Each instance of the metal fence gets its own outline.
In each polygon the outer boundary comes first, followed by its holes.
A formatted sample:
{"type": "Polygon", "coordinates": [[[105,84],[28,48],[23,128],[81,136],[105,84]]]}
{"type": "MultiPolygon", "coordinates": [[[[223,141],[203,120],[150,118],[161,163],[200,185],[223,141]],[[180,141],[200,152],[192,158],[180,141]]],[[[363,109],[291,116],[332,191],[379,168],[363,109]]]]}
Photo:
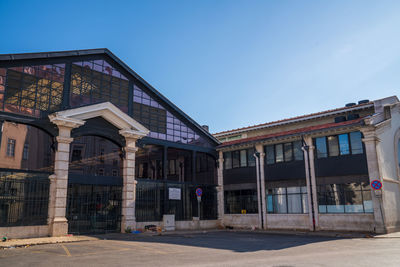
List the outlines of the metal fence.
{"type": "Polygon", "coordinates": [[[136,192],[136,220],[139,222],[161,221],[164,214],[175,214],[175,220],[179,221],[190,220],[194,217],[198,216],[197,198],[194,191],[199,187],[203,189],[203,194],[200,207],[200,219],[205,220],[210,220],[217,219],[217,193],[215,185],[204,185],[188,183],[184,183],[157,181],[152,180],[138,179],[138,182],[136,192]],[[179,199],[170,199],[170,188],[178,192],[179,199]]]}
{"type": "Polygon", "coordinates": [[[9,172],[0,172],[0,227],[16,226],[47,225],[49,196],[49,188],[50,184],[48,174],[9,172]]]}

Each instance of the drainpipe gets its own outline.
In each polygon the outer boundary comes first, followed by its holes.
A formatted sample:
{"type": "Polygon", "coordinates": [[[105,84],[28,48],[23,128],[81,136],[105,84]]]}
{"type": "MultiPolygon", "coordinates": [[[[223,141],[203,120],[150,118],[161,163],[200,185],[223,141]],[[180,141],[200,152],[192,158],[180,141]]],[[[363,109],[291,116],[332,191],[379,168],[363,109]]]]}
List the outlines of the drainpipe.
{"type": "Polygon", "coordinates": [[[307,160],[308,174],[307,178],[305,178],[309,180],[310,190],[309,190],[311,201],[312,223],[313,223],[313,231],[315,231],[315,214],[314,205],[313,194],[311,176],[311,168],[310,163],[309,150],[310,148],[305,141],[303,135],[302,138],[302,142],[303,146],[302,147],[304,151],[306,151],[307,156],[307,160]]]}
{"type": "Polygon", "coordinates": [[[256,159],[256,166],[257,176],[256,174],[257,180],[257,189],[258,203],[258,207],[259,211],[258,213],[259,215],[260,229],[263,229],[264,227],[263,215],[262,194],[261,180],[260,159],[260,154],[259,152],[255,152],[253,155],[256,159]]]}

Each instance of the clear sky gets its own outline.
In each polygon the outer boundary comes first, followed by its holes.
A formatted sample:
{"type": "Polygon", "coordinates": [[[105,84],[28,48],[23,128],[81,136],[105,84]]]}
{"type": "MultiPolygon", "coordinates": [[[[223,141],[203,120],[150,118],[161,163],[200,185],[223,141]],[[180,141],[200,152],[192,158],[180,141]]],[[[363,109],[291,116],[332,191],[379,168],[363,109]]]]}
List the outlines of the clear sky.
{"type": "Polygon", "coordinates": [[[152,1],[82,1],[34,1],[0,0],[0,53],[13,53],[101,48],[105,47],[109,49],[152,85],[200,124],[208,124],[212,133],[343,106],[347,103],[365,99],[376,99],[392,95],[400,95],[400,1],[348,1],[266,1],[245,0],[175,1],[170,0],[152,1]]]}

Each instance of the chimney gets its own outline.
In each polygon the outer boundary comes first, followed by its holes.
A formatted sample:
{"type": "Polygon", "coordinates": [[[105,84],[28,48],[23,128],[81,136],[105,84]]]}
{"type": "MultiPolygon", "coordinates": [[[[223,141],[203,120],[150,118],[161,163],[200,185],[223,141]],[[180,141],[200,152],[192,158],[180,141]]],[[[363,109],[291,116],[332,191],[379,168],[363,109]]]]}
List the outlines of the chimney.
{"type": "Polygon", "coordinates": [[[202,127],[205,131],[209,132],[209,126],[207,125],[202,125],[202,127]]]}

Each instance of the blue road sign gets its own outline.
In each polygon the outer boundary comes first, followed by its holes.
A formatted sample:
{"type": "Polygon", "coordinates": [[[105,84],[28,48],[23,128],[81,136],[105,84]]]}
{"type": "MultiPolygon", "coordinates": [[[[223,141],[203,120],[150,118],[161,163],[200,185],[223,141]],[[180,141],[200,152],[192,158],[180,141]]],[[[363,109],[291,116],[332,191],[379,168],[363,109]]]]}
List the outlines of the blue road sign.
{"type": "Polygon", "coordinates": [[[200,197],[201,197],[203,192],[201,188],[197,188],[196,191],[195,190],[197,196],[200,197]]]}
{"type": "Polygon", "coordinates": [[[371,182],[371,187],[376,190],[378,190],[382,188],[382,184],[379,180],[375,180],[371,182]]]}

